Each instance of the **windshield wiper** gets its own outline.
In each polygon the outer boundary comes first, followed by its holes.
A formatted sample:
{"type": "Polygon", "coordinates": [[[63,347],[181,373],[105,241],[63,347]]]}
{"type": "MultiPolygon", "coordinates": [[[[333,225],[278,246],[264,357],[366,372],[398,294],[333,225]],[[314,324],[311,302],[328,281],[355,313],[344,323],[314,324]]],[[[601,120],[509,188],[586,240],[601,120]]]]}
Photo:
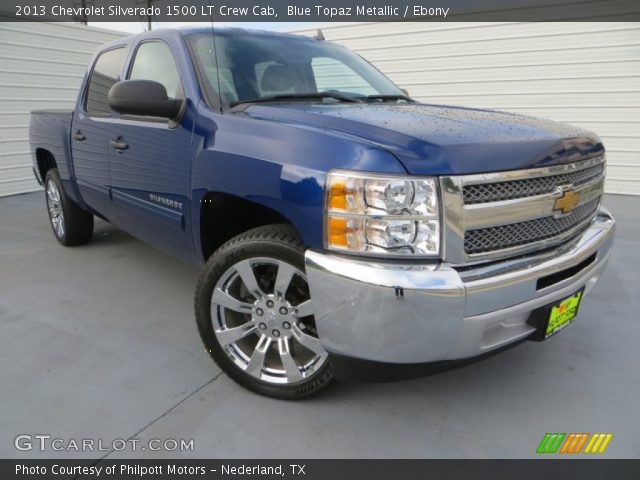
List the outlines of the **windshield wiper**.
{"type": "Polygon", "coordinates": [[[260,97],[252,99],[239,100],[230,102],[230,106],[233,107],[243,104],[260,103],[271,102],[285,100],[296,100],[317,99],[332,98],[341,101],[353,103],[362,103],[362,100],[336,92],[326,91],[328,92],[308,93],[304,93],[282,94],[264,97],[260,97]]]}
{"type": "Polygon", "coordinates": [[[408,102],[415,102],[415,100],[414,100],[408,96],[404,95],[367,95],[366,98],[372,100],[380,100],[385,101],[389,100],[389,101],[393,100],[397,101],[398,100],[404,100],[408,102]]]}

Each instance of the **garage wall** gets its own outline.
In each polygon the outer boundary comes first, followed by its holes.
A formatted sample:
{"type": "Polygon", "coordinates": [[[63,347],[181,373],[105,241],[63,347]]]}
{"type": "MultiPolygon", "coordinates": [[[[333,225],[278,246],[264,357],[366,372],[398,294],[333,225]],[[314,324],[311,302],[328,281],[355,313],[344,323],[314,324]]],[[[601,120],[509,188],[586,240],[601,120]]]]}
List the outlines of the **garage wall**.
{"type": "MultiPolygon", "coordinates": [[[[333,24],[322,28],[326,38],[343,44],[359,52],[415,97],[423,101],[502,109],[569,122],[595,131],[601,135],[608,150],[609,162],[607,192],[640,195],[640,24],[634,23],[569,23],[405,23],[333,24]]],[[[0,23],[0,196],[34,190],[39,188],[32,176],[28,148],[28,111],[38,108],[72,108],[76,93],[90,56],[99,45],[125,35],[76,24],[27,23],[6,23],[0,23]]],[[[316,33],[314,28],[300,33],[316,33]]]]}
{"type": "MultiPolygon", "coordinates": [[[[326,39],[345,45],[361,54],[417,99],[428,102],[500,109],[567,122],[595,131],[601,136],[608,151],[608,178],[606,188],[608,192],[640,195],[640,23],[570,23],[422,23],[334,24],[322,28],[326,39]]],[[[314,35],[314,29],[298,32],[314,35]]]]}
{"type": "Polygon", "coordinates": [[[34,109],[51,108],[72,109],[80,83],[92,54],[100,45],[126,35],[76,24],[1,22],[0,27],[0,196],[36,190],[40,188],[34,178],[31,169],[28,141],[29,112],[34,109]]]}

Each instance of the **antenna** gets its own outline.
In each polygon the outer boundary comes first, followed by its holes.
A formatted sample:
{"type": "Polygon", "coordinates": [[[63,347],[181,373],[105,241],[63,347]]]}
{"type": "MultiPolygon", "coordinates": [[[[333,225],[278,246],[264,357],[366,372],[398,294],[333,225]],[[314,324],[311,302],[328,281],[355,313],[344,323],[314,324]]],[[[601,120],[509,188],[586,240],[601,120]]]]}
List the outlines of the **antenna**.
{"type": "Polygon", "coordinates": [[[324,41],[325,39],[325,38],[321,29],[317,29],[317,33],[316,34],[313,38],[316,40],[320,41],[324,41]]]}
{"type": "MultiPolygon", "coordinates": [[[[152,15],[148,15],[147,17],[148,31],[151,31],[152,29],[152,15]]],[[[153,0],[147,0],[147,4],[148,12],[151,12],[152,10],[151,8],[153,0]]]]}
{"type": "MultiPolygon", "coordinates": [[[[157,0],[135,0],[135,5],[143,5],[149,15],[141,15],[141,17],[146,17],[147,31],[152,31],[152,23],[153,19],[152,10],[152,4],[157,0]]],[[[93,4],[94,0],[90,0],[93,4]]]]}
{"type": "MultiPolygon", "coordinates": [[[[73,7],[82,6],[82,15],[77,15],[72,16],[72,20],[77,21],[87,26],[87,0],[81,0],[79,1],[72,1],[71,4],[73,7]]],[[[89,5],[92,7],[94,3],[93,0],[89,0],[89,5]]]]}

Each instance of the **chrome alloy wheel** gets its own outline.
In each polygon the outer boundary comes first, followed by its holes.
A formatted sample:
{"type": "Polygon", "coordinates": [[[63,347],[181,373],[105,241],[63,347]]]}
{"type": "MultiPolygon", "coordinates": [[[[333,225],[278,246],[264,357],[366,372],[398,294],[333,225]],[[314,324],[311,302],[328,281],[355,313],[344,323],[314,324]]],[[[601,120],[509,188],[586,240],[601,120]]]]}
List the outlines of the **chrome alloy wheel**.
{"type": "Polygon", "coordinates": [[[59,238],[63,237],[65,232],[64,219],[64,215],[62,207],[60,192],[56,183],[52,180],[48,180],[46,186],[47,204],[51,223],[56,234],[59,238]]]}
{"type": "Polygon", "coordinates": [[[320,369],[327,362],[327,355],[318,338],[305,274],[295,267],[283,261],[265,257],[242,260],[232,266],[219,278],[212,295],[211,316],[216,337],[223,350],[237,367],[256,378],[269,383],[288,384],[304,380],[320,369]]]}

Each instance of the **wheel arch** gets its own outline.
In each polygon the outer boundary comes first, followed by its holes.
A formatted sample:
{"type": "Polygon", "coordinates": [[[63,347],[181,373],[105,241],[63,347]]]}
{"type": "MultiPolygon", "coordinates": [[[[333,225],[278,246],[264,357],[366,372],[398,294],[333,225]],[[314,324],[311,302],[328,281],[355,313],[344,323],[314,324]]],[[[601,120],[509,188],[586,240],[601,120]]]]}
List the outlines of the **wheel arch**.
{"type": "Polygon", "coordinates": [[[203,262],[207,260],[221,245],[232,238],[253,228],[273,224],[287,224],[294,228],[298,237],[302,238],[295,224],[287,217],[279,211],[259,203],[232,194],[216,191],[208,191],[202,198],[200,203],[198,240],[203,262]],[[232,221],[227,220],[232,217],[232,221]]]}
{"type": "Polygon", "coordinates": [[[36,164],[42,183],[44,182],[47,172],[53,168],[57,168],[57,163],[54,156],[52,152],[44,148],[39,147],[35,151],[36,160],[36,164]]]}

